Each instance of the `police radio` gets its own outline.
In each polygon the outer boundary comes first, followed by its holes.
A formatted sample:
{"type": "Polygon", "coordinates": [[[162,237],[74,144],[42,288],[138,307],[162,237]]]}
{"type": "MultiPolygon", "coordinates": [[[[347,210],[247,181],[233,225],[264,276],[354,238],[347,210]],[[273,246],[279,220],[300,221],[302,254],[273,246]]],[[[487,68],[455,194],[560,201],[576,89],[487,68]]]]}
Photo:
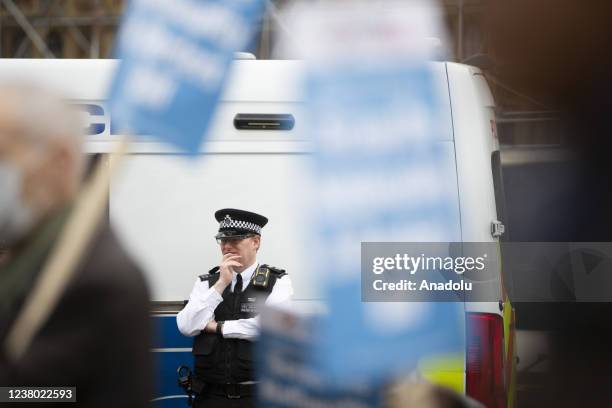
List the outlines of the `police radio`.
{"type": "Polygon", "coordinates": [[[267,288],[270,280],[270,270],[266,267],[258,267],[256,270],[252,279],[252,283],[254,287],[265,288],[267,288]]]}

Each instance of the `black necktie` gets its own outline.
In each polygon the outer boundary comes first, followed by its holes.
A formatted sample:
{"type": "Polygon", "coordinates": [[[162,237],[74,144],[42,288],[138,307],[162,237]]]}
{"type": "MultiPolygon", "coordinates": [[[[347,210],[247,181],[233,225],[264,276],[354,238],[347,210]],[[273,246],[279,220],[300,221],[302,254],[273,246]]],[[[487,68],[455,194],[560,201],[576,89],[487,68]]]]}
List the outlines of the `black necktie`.
{"type": "Polygon", "coordinates": [[[234,310],[236,311],[239,306],[240,298],[241,295],[243,282],[241,274],[237,274],[237,279],[236,283],[234,287],[234,310]]]}
{"type": "Polygon", "coordinates": [[[234,288],[234,292],[235,294],[239,294],[242,292],[243,280],[241,274],[237,274],[237,280],[234,288]]]}

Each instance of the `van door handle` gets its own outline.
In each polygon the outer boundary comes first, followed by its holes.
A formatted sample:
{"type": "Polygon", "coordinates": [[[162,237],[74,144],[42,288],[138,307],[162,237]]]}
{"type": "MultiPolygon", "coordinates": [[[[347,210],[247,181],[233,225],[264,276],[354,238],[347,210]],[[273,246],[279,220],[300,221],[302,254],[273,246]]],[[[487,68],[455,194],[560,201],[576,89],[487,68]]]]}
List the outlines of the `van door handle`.
{"type": "Polygon", "coordinates": [[[234,118],[234,125],[236,129],[245,130],[292,130],[295,124],[295,117],[291,114],[278,114],[238,113],[234,118]]]}

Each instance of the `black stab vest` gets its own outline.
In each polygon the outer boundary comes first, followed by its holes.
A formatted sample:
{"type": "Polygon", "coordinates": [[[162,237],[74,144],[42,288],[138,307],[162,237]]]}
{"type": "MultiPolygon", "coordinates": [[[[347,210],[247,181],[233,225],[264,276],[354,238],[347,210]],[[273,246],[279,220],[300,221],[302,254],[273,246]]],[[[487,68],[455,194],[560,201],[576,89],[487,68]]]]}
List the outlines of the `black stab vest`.
{"type": "MultiPolygon", "coordinates": [[[[252,352],[253,344],[250,340],[223,338],[215,334],[206,333],[202,331],[194,340],[193,352],[195,359],[195,377],[201,382],[220,384],[237,383],[254,380],[254,372],[252,352]]],[[[227,286],[222,295],[223,300],[217,307],[214,313],[216,321],[226,321],[251,318],[257,315],[256,305],[262,305],[270,294],[277,280],[282,276],[275,273],[270,273],[270,280],[267,287],[255,287],[252,279],[246,288],[238,295],[240,298],[234,310],[235,294],[231,292],[231,285],[227,286]]],[[[219,274],[217,270],[213,275],[208,278],[210,288],[219,280],[219,274]]],[[[254,272],[252,278],[256,277],[254,272]]]]}

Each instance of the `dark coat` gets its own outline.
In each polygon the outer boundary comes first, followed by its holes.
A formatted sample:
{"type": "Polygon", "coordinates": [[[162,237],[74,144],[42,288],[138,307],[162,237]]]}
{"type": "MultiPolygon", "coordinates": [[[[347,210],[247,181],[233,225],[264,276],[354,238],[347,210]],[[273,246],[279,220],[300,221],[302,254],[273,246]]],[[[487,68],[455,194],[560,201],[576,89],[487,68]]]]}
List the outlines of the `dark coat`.
{"type": "MultiPolygon", "coordinates": [[[[79,407],[137,407],[148,406],[152,393],[152,359],[150,351],[151,334],[148,290],[141,272],[120,247],[109,228],[105,227],[97,233],[92,245],[83,258],[72,281],[46,323],[36,336],[23,358],[15,365],[8,364],[5,355],[0,356],[0,385],[45,386],[77,386],[76,394],[79,407]]],[[[0,317],[0,328],[5,327],[16,317],[12,315],[0,317]]],[[[0,333],[0,339],[4,340],[6,333],[0,333]]]]}

